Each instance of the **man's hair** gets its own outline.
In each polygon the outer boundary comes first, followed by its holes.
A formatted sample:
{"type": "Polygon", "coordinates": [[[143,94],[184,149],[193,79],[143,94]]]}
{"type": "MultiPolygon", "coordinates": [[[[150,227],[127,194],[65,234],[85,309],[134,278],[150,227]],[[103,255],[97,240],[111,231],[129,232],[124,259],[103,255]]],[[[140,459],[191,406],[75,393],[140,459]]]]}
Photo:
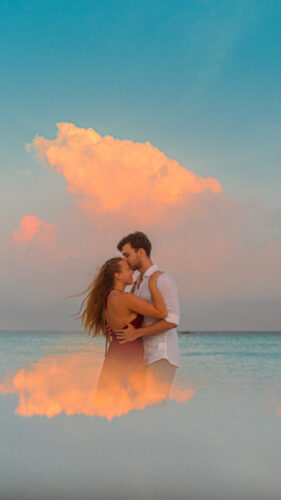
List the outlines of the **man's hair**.
{"type": "Polygon", "coordinates": [[[141,248],[143,248],[145,251],[148,257],[150,257],[151,251],[152,246],[150,241],[146,235],[142,232],[138,231],[129,234],[121,239],[117,246],[118,251],[122,251],[123,246],[128,243],[130,243],[131,247],[137,250],[141,248]]]}

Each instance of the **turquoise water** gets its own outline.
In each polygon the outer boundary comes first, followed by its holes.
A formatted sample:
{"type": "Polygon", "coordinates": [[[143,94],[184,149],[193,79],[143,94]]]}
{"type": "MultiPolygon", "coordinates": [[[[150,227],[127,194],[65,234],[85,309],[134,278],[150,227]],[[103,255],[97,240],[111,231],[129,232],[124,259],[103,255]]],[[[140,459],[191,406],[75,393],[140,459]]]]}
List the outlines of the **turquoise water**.
{"type": "Polygon", "coordinates": [[[195,332],[190,335],[179,335],[181,365],[177,372],[176,385],[193,389],[193,396],[184,403],[169,401],[166,407],[157,407],[134,411],[110,421],[84,412],[81,400],[86,398],[94,378],[93,365],[98,372],[104,349],[103,342],[94,342],[79,332],[0,332],[0,368],[1,394],[0,433],[1,447],[0,470],[0,498],[78,498],[131,498],[246,499],[281,499],[281,332],[195,332]],[[8,382],[17,375],[19,392],[11,389],[8,382]],[[24,386],[20,380],[23,368],[25,373],[24,386]],[[43,400],[44,407],[41,415],[37,414],[43,400]],[[47,418],[46,408],[55,413],[47,418]],[[31,393],[32,405],[25,404],[31,393]]]}

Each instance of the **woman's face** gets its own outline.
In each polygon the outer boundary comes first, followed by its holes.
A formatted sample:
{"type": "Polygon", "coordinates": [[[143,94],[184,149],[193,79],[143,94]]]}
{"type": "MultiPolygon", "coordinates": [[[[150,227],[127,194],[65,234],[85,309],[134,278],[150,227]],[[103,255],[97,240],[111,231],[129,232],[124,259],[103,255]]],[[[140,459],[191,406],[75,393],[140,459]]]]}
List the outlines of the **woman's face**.
{"type": "Polygon", "coordinates": [[[122,260],[120,264],[120,272],[118,273],[118,277],[121,278],[125,285],[129,285],[133,283],[133,272],[135,272],[131,269],[130,268],[126,260],[122,260]]]}

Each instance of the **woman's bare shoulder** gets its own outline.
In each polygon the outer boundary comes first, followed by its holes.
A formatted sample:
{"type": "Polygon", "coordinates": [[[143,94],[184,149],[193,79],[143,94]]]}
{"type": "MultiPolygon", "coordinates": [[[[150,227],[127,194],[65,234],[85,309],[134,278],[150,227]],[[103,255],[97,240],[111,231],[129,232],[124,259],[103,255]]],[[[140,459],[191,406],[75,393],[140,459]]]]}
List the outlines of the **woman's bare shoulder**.
{"type": "Polygon", "coordinates": [[[129,302],[132,298],[133,297],[135,297],[135,295],[130,292],[124,292],[123,295],[123,299],[125,302],[129,302]]]}
{"type": "Polygon", "coordinates": [[[114,294],[111,298],[111,303],[115,305],[119,305],[126,304],[128,300],[127,296],[130,295],[130,294],[126,292],[121,292],[123,293],[118,293],[114,294]]]}
{"type": "Polygon", "coordinates": [[[121,293],[119,298],[118,296],[119,304],[129,305],[133,303],[134,301],[138,299],[137,296],[132,293],[128,292],[124,292],[121,296],[121,293]]]}

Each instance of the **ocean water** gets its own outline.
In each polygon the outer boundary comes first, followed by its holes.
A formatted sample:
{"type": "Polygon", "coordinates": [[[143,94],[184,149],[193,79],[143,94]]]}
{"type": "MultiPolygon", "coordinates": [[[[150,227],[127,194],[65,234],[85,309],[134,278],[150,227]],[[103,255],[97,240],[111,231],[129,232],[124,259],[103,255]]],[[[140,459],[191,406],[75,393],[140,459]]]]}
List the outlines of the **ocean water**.
{"type": "Polygon", "coordinates": [[[89,399],[102,361],[104,346],[102,340],[94,341],[80,332],[1,332],[0,333],[0,440],[1,444],[0,467],[0,499],[64,498],[149,499],[209,499],[226,500],[255,499],[281,500],[281,332],[194,332],[189,335],[179,334],[181,364],[174,383],[189,395],[181,401],[171,400],[165,405],[155,405],[139,410],[130,411],[110,420],[91,414],[89,399]]]}

